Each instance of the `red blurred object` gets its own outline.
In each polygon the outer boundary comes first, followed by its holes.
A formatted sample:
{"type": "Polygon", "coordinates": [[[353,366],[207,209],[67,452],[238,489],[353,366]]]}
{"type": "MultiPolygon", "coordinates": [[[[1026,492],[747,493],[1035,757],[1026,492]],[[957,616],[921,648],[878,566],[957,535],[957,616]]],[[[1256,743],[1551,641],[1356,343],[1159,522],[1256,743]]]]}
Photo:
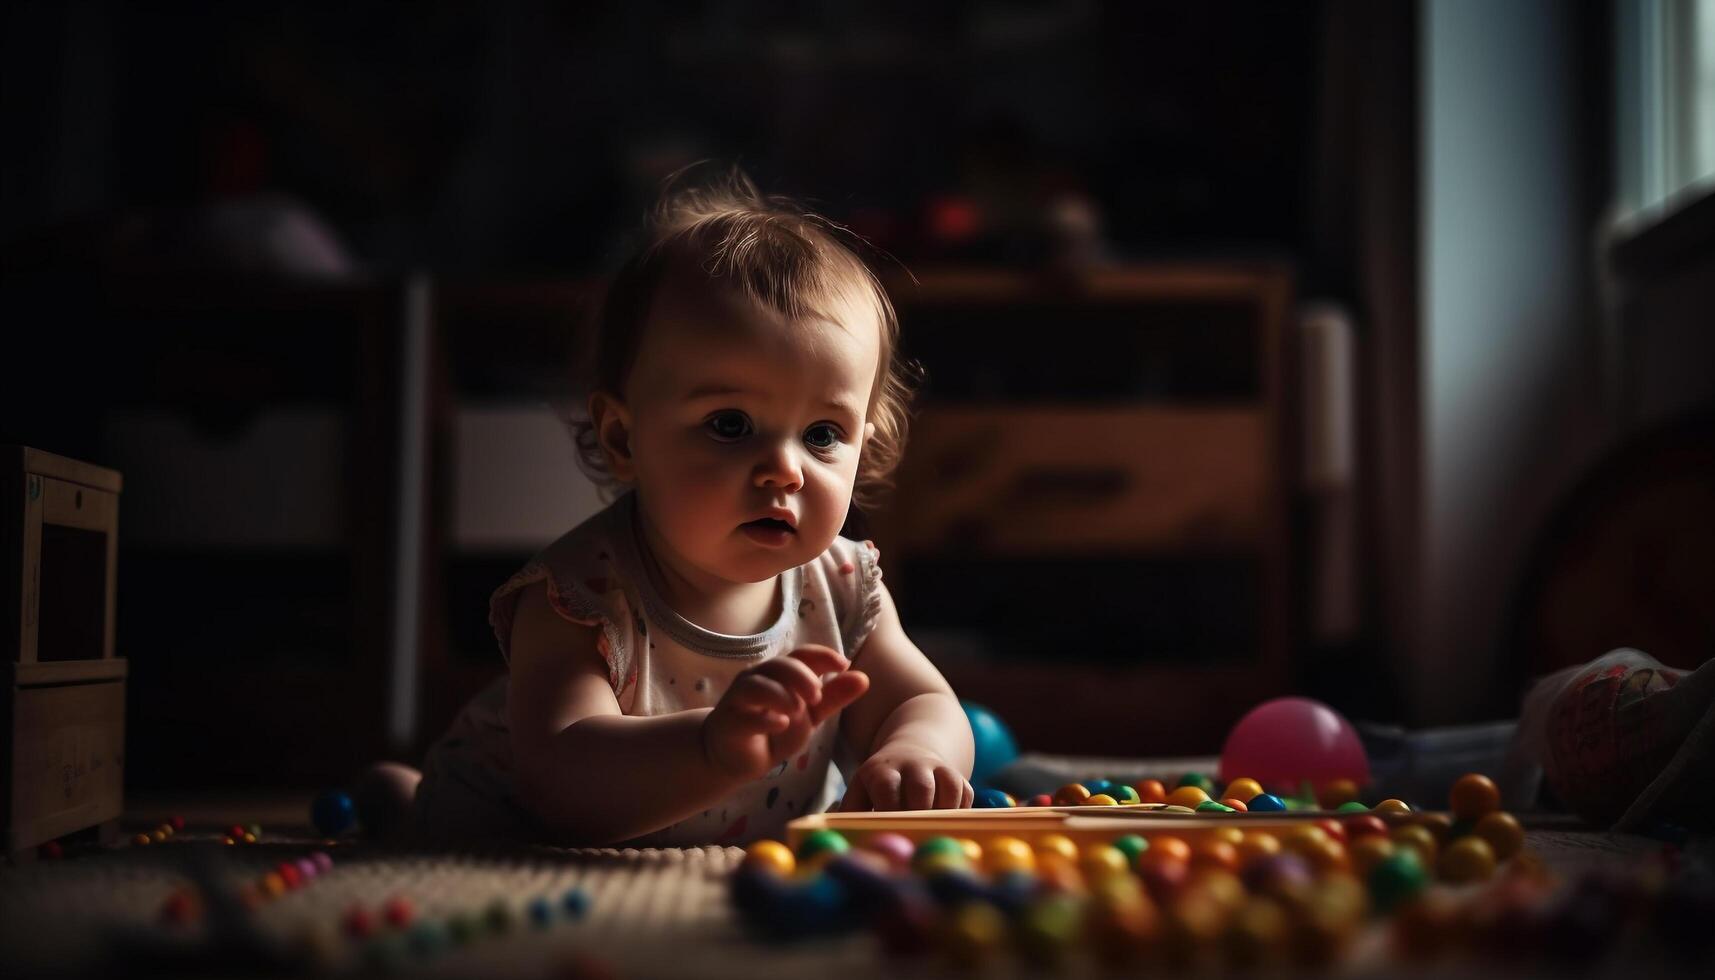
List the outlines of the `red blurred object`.
{"type": "Polygon", "coordinates": [[[960,197],[948,196],[931,199],[927,207],[927,225],[931,239],[944,244],[968,241],[979,233],[982,225],[980,211],[970,200],[960,197]]]}
{"type": "Polygon", "coordinates": [[[396,896],[388,901],[383,908],[383,914],[388,924],[395,928],[403,928],[411,922],[414,915],[414,909],[410,901],[402,896],[396,896]]]}
{"type": "Polygon", "coordinates": [[[1267,788],[1295,791],[1304,780],[1319,790],[1334,779],[1350,779],[1362,786],[1370,781],[1367,757],[1352,724],[1328,706],[1306,698],[1288,697],[1265,702],[1244,716],[1230,733],[1222,750],[1220,772],[1223,783],[1246,775],[1257,780],[1267,788]]]}
{"type": "Polygon", "coordinates": [[[376,926],[375,919],[371,913],[360,905],[354,905],[349,909],[344,918],[344,928],[347,934],[355,938],[366,938],[374,933],[376,926]]]}
{"type": "Polygon", "coordinates": [[[1349,839],[1354,840],[1367,836],[1378,835],[1385,836],[1389,833],[1387,823],[1378,817],[1368,813],[1344,819],[1344,829],[1349,839]]]}

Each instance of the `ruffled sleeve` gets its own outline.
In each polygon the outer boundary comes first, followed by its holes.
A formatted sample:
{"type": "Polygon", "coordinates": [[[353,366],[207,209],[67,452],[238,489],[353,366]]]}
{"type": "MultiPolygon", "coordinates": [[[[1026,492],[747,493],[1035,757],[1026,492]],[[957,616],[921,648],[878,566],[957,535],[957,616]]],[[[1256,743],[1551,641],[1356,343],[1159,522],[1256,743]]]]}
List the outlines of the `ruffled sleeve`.
{"type": "Polygon", "coordinates": [[[511,635],[519,592],[538,582],[544,583],[551,607],[566,621],[597,629],[597,648],[607,665],[610,680],[616,695],[623,697],[634,685],[631,632],[633,625],[632,606],[623,585],[613,570],[610,553],[599,541],[578,540],[568,535],[534,558],[496,590],[491,597],[489,621],[503,656],[509,661],[511,635]]]}
{"type": "Polygon", "coordinates": [[[882,601],[882,573],[879,561],[879,552],[871,541],[856,542],[843,538],[836,538],[829,554],[837,565],[834,581],[840,584],[834,590],[839,602],[839,627],[844,649],[848,656],[856,656],[875,627],[882,601]]]}

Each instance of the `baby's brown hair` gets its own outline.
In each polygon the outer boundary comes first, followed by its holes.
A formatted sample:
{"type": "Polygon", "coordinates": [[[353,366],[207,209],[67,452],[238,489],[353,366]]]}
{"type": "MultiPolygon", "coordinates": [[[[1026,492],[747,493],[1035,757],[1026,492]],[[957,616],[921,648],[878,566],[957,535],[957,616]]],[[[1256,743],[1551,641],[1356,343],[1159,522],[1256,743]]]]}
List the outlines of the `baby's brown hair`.
{"type": "MultiPolygon", "coordinates": [[[[702,276],[710,286],[731,288],[792,322],[811,316],[834,320],[835,309],[873,307],[880,335],[880,355],[866,420],[875,425],[874,435],[862,448],[852,499],[863,509],[874,507],[891,487],[891,475],[903,453],[918,368],[903,361],[898,349],[899,328],[894,309],[881,283],[852,247],[860,241],[847,230],[786,197],[762,195],[747,176],[736,168],[710,181],[677,186],[671,178],[644,226],[642,241],[610,282],[595,323],[588,390],[620,394],[635,360],[653,299],[669,275],[702,276]]],[[[571,421],[581,467],[606,492],[617,486],[587,414],[571,421]]]]}

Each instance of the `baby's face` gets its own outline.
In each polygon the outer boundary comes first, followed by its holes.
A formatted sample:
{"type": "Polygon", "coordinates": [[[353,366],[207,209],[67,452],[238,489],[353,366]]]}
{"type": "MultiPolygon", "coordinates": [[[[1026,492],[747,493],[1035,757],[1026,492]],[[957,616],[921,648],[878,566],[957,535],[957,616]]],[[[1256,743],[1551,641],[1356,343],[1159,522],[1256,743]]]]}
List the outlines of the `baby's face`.
{"type": "Polygon", "coordinates": [[[680,570],[731,582],[758,582],[817,557],[831,544],[846,516],[862,448],[872,430],[865,419],[879,359],[879,327],[872,309],[854,308],[839,319],[792,322],[733,291],[682,290],[668,285],[655,299],[624,395],[631,417],[631,449],[640,506],[680,570]]]}

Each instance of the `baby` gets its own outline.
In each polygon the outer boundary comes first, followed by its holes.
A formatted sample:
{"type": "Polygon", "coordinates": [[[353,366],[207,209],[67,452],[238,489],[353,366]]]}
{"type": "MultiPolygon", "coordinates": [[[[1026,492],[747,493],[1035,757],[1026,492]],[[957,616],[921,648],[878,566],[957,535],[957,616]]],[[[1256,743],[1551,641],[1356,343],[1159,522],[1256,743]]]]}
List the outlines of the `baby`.
{"type": "Polygon", "coordinates": [[[657,846],[735,843],[783,834],[787,821],[835,803],[842,765],[851,772],[842,810],[970,806],[973,735],[951,688],[906,635],[881,577],[875,547],[838,536],[852,500],[871,502],[902,453],[910,392],[897,348],[897,322],[882,286],[827,222],[759,192],[737,173],[713,186],[668,192],[652,217],[643,244],[612,282],[597,330],[593,392],[575,431],[584,469],[619,496],[607,508],[548,546],[492,596],[490,620],[510,669],[506,678],[474,701],[429,755],[412,816],[416,831],[440,839],[499,834],[567,844],[657,846]]]}

